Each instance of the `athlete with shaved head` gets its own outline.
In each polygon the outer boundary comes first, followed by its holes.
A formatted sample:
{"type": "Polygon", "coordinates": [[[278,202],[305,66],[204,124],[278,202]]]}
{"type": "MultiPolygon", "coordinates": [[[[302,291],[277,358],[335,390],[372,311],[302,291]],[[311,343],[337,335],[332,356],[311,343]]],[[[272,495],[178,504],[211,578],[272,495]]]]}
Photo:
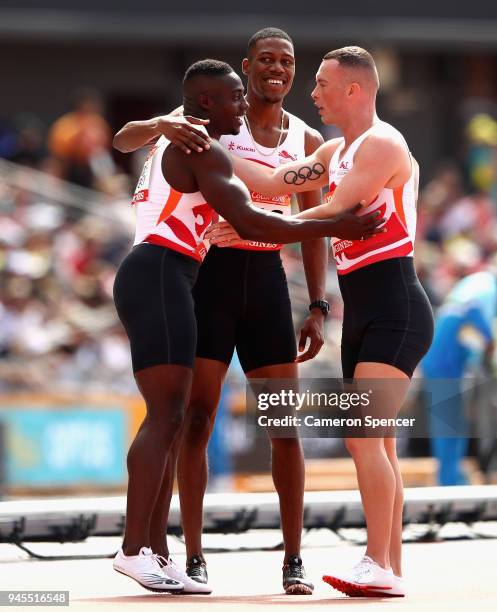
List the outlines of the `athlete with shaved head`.
{"type": "MultiPolygon", "coordinates": [[[[376,98],[379,82],[374,60],[367,51],[358,47],[346,47],[326,53],[318,71],[312,97],[324,124],[336,124],[344,136],[325,142],[308,158],[272,170],[232,157],[236,173],[251,188],[274,194],[284,191],[297,192],[313,187],[330,186],[325,204],[299,214],[300,218],[330,218],[349,210],[359,201],[366,201],[365,214],[379,210],[385,217],[385,231],[366,241],[332,238],[332,244],[344,306],[342,342],[342,365],[344,378],[357,380],[381,379],[389,396],[387,410],[397,412],[401,407],[415,368],[430,346],[433,333],[433,318],[430,304],[417,278],[413,263],[418,177],[418,168],[402,135],[392,126],[380,120],[376,113],[376,98]]],[[[332,572],[323,578],[334,587],[350,595],[403,595],[401,559],[403,492],[394,436],[382,438],[346,438],[346,445],[355,463],[368,531],[366,557],[349,572],[332,572]]],[[[226,239],[221,236],[212,236],[213,241],[226,239]]]]}

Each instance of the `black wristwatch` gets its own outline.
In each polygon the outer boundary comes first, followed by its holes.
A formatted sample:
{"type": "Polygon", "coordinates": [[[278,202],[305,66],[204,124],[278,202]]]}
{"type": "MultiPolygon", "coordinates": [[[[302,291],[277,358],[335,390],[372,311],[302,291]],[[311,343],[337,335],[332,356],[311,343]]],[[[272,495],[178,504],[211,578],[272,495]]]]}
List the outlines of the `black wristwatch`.
{"type": "Polygon", "coordinates": [[[309,305],[309,311],[310,311],[315,308],[319,308],[322,312],[325,317],[329,314],[330,307],[329,303],[325,300],[316,300],[309,305]]]}

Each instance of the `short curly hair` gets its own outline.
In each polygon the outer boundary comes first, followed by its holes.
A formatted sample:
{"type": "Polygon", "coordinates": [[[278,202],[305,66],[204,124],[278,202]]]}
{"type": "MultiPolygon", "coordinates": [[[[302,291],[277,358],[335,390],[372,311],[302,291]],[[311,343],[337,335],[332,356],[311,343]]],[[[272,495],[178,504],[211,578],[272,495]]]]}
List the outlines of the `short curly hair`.
{"type": "Polygon", "coordinates": [[[233,69],[228,63],[213,59],[203,59],[205,60],[198,61],[191,65],[186,71],[183,80],[183,84],[198,76],[222,77],[235,71],[233,69]]]}
{"type": "Polygon", "coordinates": [[[249,57],[254,47],[258,41],[271,38],[276,38],[286,40],[291,43],[292,47],[294,46],[293,40],[291,38],[288,33],[278,28],[271,27],[267,27],[258,31],[249,39],[247,47],[247,56],[249,57]]]}

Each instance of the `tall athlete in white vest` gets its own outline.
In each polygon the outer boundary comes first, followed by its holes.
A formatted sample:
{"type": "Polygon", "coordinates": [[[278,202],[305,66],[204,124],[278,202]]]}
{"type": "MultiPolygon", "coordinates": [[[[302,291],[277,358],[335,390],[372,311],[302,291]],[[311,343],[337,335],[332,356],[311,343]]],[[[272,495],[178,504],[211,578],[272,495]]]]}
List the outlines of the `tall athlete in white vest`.
{"type": "MultiPolygon", "coordinates": [[[[206,449],[213,426],[223,382],[235,349],[247,378],[297,378],[295,333],[286,279],[279,252],[282,245],[264,241],[237,240],[228,248],[212,247],[201,270],[194,291],[199,332],[192,394],[179,456],[178,475],[189,574],[207,580],[201,543],[203,498],[207,483],[206,449]]],[[[294,45],[286,33],[278,29],[268,28],[255,34],[248,43],[247,57],[241,66],[247,78],[247,115],[238,135],[224,137],[219,141],[229,151],[258,165],[277,167],[310,154],[323,142],[320,135],[282,107],[284,98],[292,86],[295,70],[294,45]]],[[[312,594],[313,584],[306,578],[300,555],[300,546],[303,518],[304,464],[301,443],[297,438],[273,438],[271,442],[273,479],[279,496],[282,530],[285,549],[283,563],[283,587],[287,594],[312,594]]],[[[302,251],[312,308],[301,335],[300,350],[310,337],[310,347],[303,359],[314,357],[323,345],[323,328],[327,305],[324,301],[327,252],[325,239],[303,242],[302,251]]],[[[285,190],[271,196],[259,191],[251,191],[252,202],[260,209],[291,215],[291,197],[285,190]]],[[[320,203],[320,191],[309,191],[298,199],[302,210],[320,203]]]]}
{"type": "MultiPolygon", "coordinates": [[[[385,232],[366,240],[332,240],[344,307],[342,343],[342,364],[344,378],[374,379],[393,380],[389,411],[399,411],[414,369],[430,346],[433,332],[433,319],[430,304],[417,278],[413,264],[418,168],[401,133],[376,117],[375,102],[379,82],[374,60],[368,52],[358,47],[346,47],[326,54],[318,71],[312,97],[324,123],[337,125],[345,136],[325,143],[306,159],[275,170],[265,169],[233,157],[236,174],[252,189],[276,194],[285,189],[295,193],[311,186],[330,186],[325,204],[300,214],[300,218],[327,218],[351,209],[358,200],[367,203],[364,214],[378,209],[385,217],[385,232]]],[[[404,595],[401,577],[401,549],[403,493],[394,437],[368,439],[347,438],[346,445],[355,462],[368,530],[367,550],[364,559],[348,573],[333,573],[323,578],[334,587],[350,595],[404,595]]],[[[210,239],[224,243],[231,239],[229,230],[216,229],[210,239]]]]}
{"type": "MultiPolygon", "coordinates": [[[[179,458],[178,473],[184,530],[191,574],[199,573],[194,560],[203,561],[201,537],[203,495],[207,484],[206,449],[212,429],[223,382],[235,348],[247,378],[297,378],[295,333],[286,279],[279,252],[282,245],[263,241],[238,240],[227,248],[212,247],[194,290],[199,331],[195,376],[179,458]],[[217,300],[211,299],[213,290],[217,300]]],[[[258,165],[277,167],[310,154],[322,143],[322,137],[298,118],[283,109],[282,102],[292,85],[295,69],[293,45],[287,34],[277,29],[267,29],[255,34],[249,42],[247,56],[241,67],[248,78],[246,99],[250,107],[238,135],[223,137],[220,142],[229,151],[258,165]]],[[[271,442],[273,479],[279,496],[282,530],[285,549],[283,564],[283,587],[288,594],[310,594],[314,586],[306,577],[300,556],[300,544],[303,518],[304,462],[300,441],[295,438],[273,438],[271,442]]],[[[325,241],[321,239],[301,244],[312,309],[301,333],[301,351],[310,337],[310,348],[303,359],[312,358],[323,345],[323,328],[327,305],[324,301],[327,252],[325,241]]],[[[285,190],[273,196],[251,190],[251,200],[259,208],[287,215],[291,214],[291,197],[285,190]]],[[[320,191],[309,191],[298,199],[302,210],[320,203],[320,191]]]]}

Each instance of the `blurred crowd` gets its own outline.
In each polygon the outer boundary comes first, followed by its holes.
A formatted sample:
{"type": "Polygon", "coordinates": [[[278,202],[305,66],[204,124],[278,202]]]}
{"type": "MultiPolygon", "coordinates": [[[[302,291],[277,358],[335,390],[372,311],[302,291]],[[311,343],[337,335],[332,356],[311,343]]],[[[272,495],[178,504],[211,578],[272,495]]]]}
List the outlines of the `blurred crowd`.
{"type": "MultiPolygon", "coordinates": [[[[2,287],[0,305],[0,391],[88,391],[134,393],[128,344],[112,305],[112,287],[116,268],[131,244],[134,223],[128,199],[136,178],[128,176],[116,164],[111,145],[112,133],[97,93],[87,90],[75,94],[70,111],[46,127],[35,116],[21,116],[11,123],[0,120],[0,282],[2,287]],[[61,187],[61,180],[74,184],[74,188],[61,187]]],[[[424,183],[419,195],[416,258],[418,274],[435,308],[440,304],[457,281],[468,274],[497,264],[497,121],[489,114],[471,116],[465,128],[465,148],[459,159],[442,160],[437,168],[425,169],[420,163],[424,183]]],[[[326,326],[327,341],[317,358],[301,366],[302,377],[340,376],[340,339],[342,308],[335,272],[330,262],[327,287],[332,310],[326,326]]],[[[291,290],[297,331],[307,314],[308,297],[298,244],[282,250],[291,290]]]]}
{"type": "Polygon", "coordinates": [[[0,129],[0,219],[0,392],[7,393],[20,390],[53,393],[107,392],[134,393],[136,389],[131,376],[127,341],[116,316],[112,301],[112,287],[116,268],[130,246],[133,221],[129,216],[129,178],[121,173],[114,163],[111,151],[111,130],[103,115],[100,99],[95,92],[85,90],[77,93],[71,111],[47,127],[33,116],[21,116],[12,124],[4,123],[0,129]]]}

